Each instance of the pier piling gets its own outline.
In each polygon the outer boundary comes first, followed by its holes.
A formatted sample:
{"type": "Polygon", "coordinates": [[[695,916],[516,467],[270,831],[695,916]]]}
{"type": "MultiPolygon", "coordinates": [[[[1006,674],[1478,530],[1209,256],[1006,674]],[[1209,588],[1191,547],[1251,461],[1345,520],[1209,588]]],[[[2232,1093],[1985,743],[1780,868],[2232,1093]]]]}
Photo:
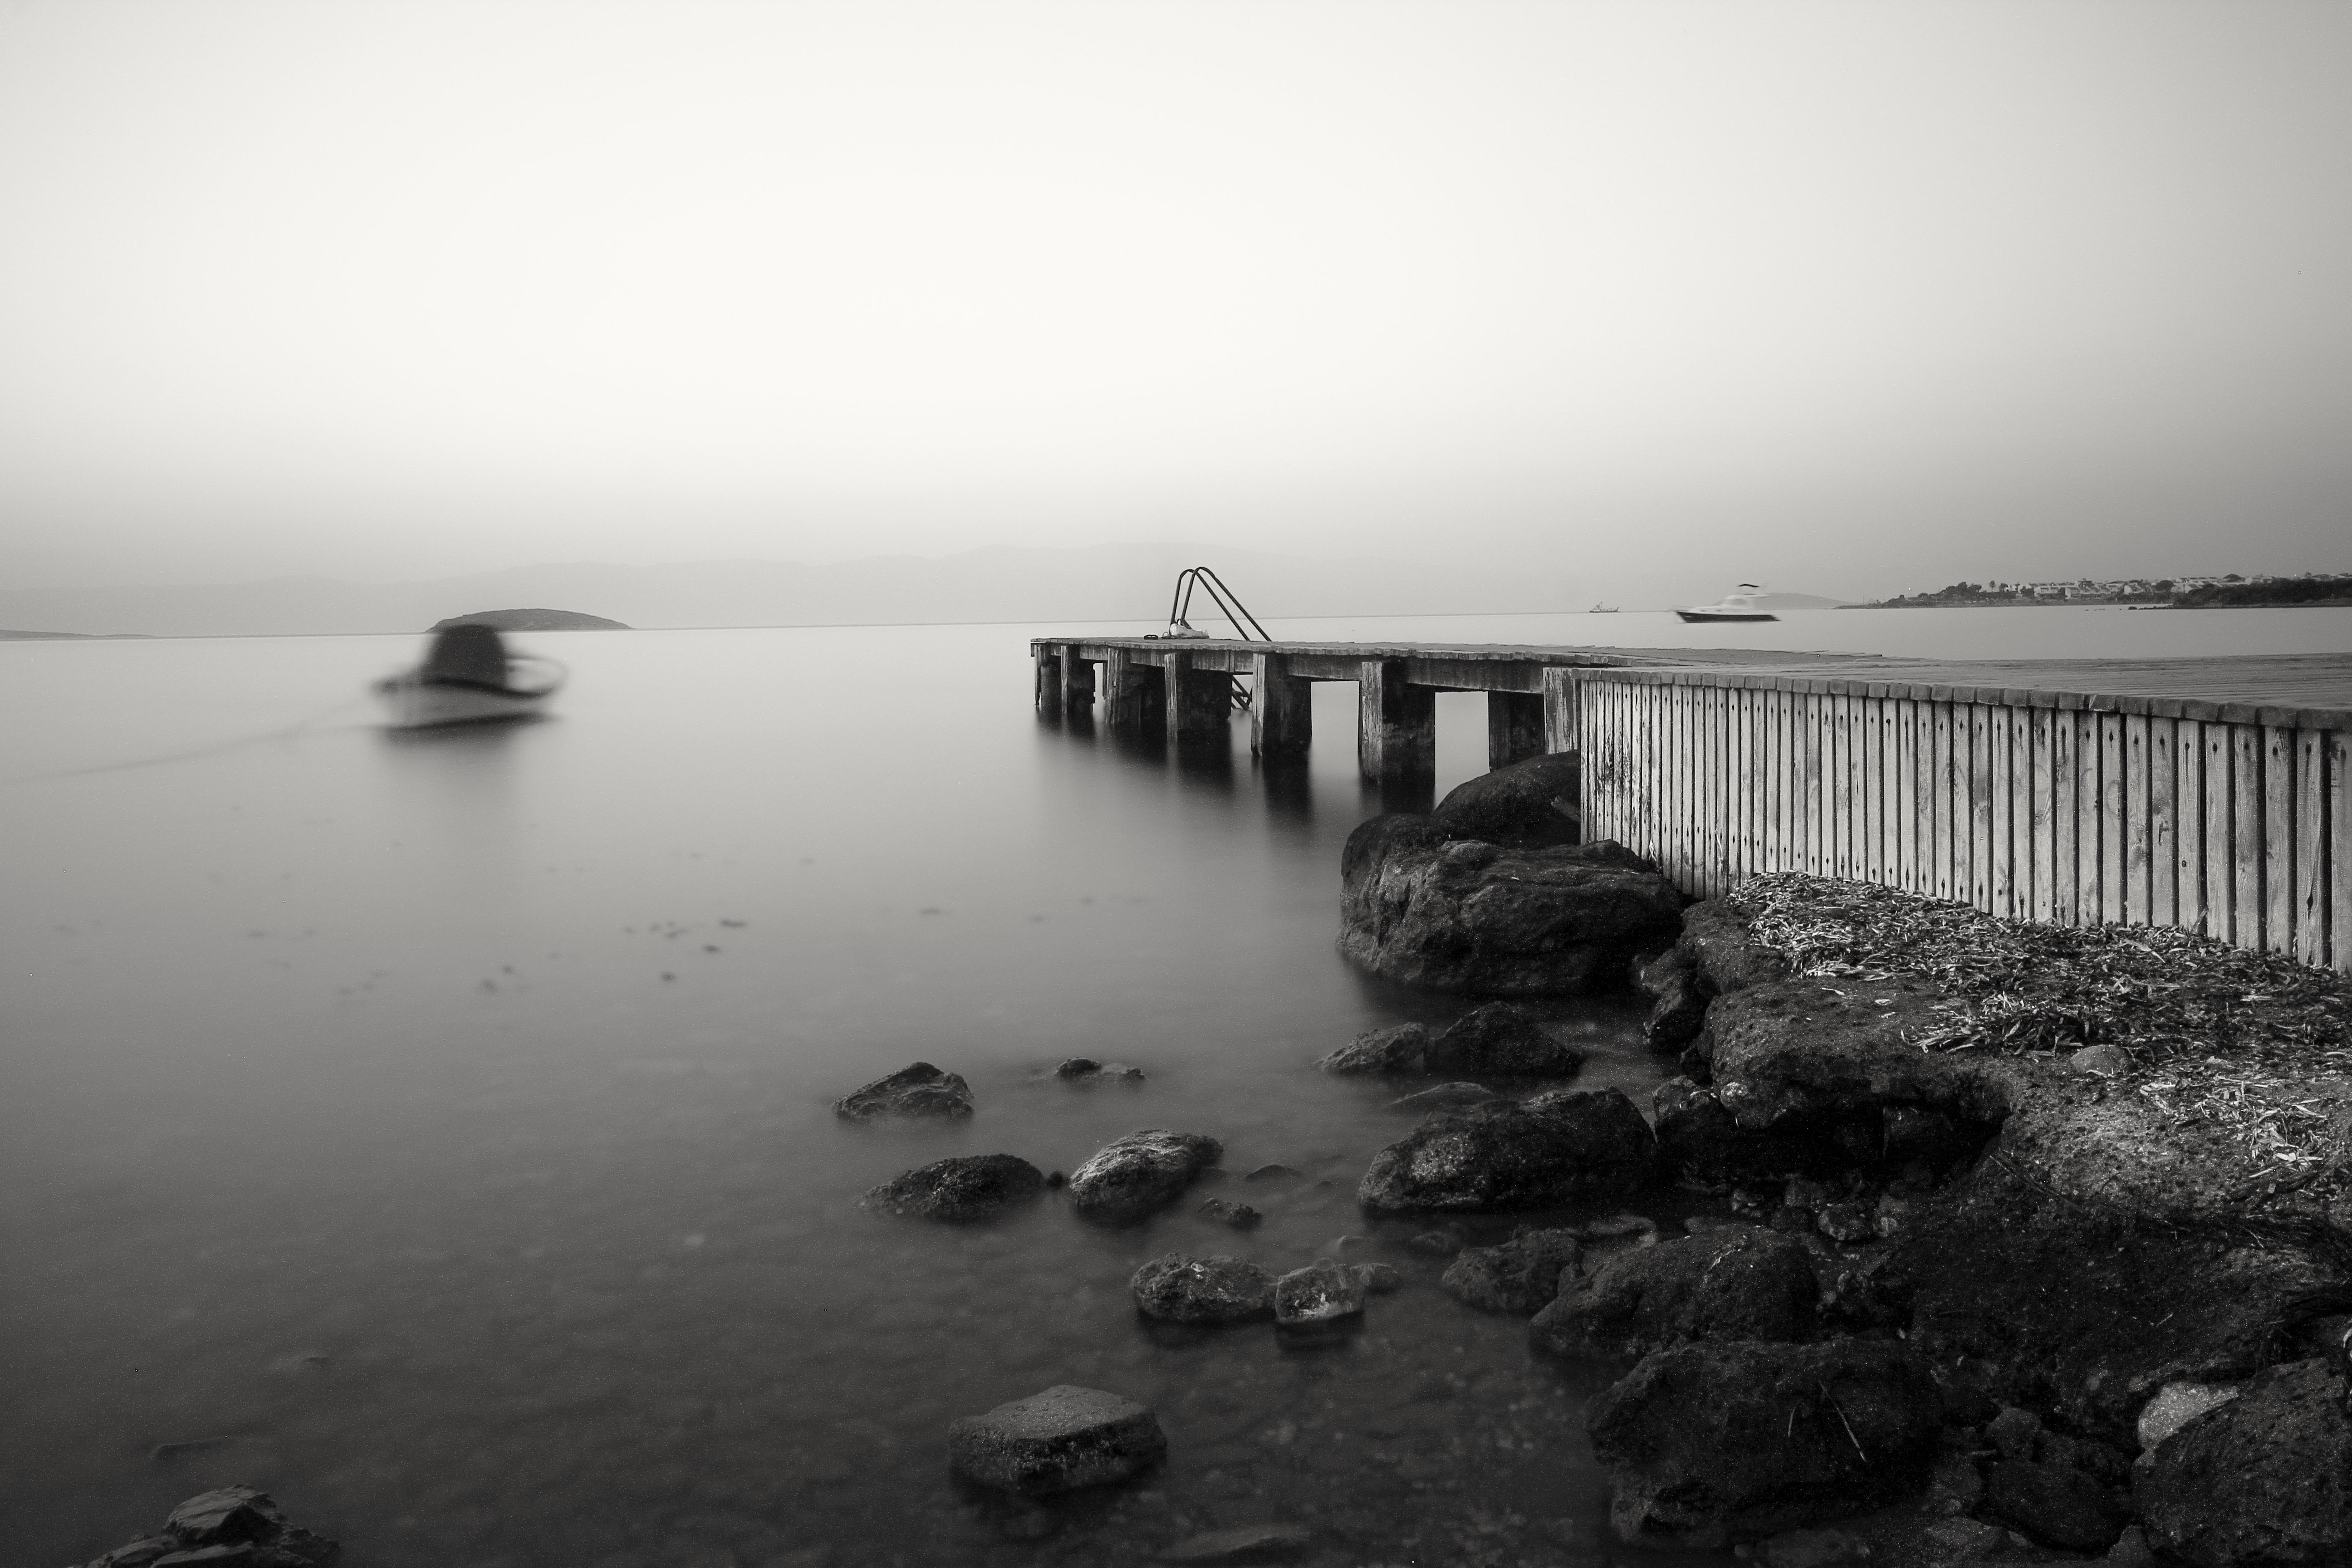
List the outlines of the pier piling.
{"type": "Polygon", "coordinates": [[[1282,654],[1255,653],[1251,656],[1253,687],[1251,739],[1253,753],[1270,758],[1296,758],[1307,755],[1312,738],[1312,681],[1292,674],[1290,657],[1282,654]]]}
{"type": "Polygon", "coordinates": [[[1413,684],[1408,679],[1408,666],[1403,659],[1368,659],[1360,663],[1360,771],[1366,781],[1382,784],[1399,784],[1434,775],[1435,688],[1413,684]]]}
{"type": "Polygon", "coordinates": [[[1491,690],[1486,695],[1489,769],[1504,767],[1546,752],[1546,710],[1544,695],[1491,690]]]}

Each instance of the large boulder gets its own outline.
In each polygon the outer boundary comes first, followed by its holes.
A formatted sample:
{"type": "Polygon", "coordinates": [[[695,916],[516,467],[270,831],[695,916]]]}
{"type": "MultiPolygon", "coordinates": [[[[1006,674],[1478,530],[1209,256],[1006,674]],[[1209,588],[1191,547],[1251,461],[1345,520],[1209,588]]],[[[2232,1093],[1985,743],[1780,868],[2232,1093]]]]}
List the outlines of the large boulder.
{"type": "Polygon", "coordinates": [[[1222,1156],[1223,1147],[1217,1140],[1200,1134],[1147,1129],[1127,1135],[1104,1147],[1071,1173],[1067,1187],[1075,1209],[1082,1217],[1106,1224],[1132,1224],[1175,1201],[1202,1172],[1222,1156]]]}
{"type": "Polygon", "coordinates": [[[1536,1016],[1507,1001],[1485,1004],[1462,1016],[1427,1045],[1423,1054],[1424,1069],[1432,1073],[1497,1077],[1570,1078],[1580,1071],[1585,1059],[1583,1051],[1548,1034],[1536,1016]]]}
{"type": "Polygon", "coordinates": [[[836,1102],[836,1114],[847,1120],[872,1120],[887,1117],[934,1117],[958,1119],[972,1115],[973,1097],[964,1079],[919,1060],[897,1072],[866,1085],[836,1102]]]}
{"type": "Polygon", "coordinates": [[[1640,1113],[1620,1090],[1551,1091],[1521,1102],[1500,1101],[1438,1113],[1424,1120],[1410,1135],[1376,1153],[1357,1190],[1362,1207],[1374,1214],[1434,1210],[1471,1211],[1549,1206],[1636,1191],[1651,1182],[1655,1167],[1654,1140],[1640,1113]]]}
{"type": "Polygon", "coordinates": [[[1986,1477],[1985,1512],[2046,1545],[2076,1552],[2102,1552],[2114,1543],[2132,1517],[2132,1509],[2095,1478],[2076,1467],[2012,1458],[1995,1464],[1986,1477]]]}
{"type": "Polygon", "coordinates": [[[1389,979],[1437,990],[1504,997],[1579,994],[1619,981],[1633,954],[1663,947],[1675,937],[1683,900],[1653,864],[1613,843],[1511,850],[1480,840],[1458,837],[1437,818],[1391,815],[1357,827],[1343,855],[1342,952],[1351,960],[1389,979]]]}
{"type": "Polygon", "coordinates": [[[1339,1075],[1390,1075],[1422,1072],[1431,1037],[1426,1026],[1419,1022],[1410,1022],[1361,1033],[1347,1045],[1318,1060],[1317,1065],[1326,1072],[1339,1075]]]}
{"type": "Polygon", "coordinates": [[[1941,1406],[1936,1382],[1901,1344],[1845,1340],[1818,1345],[1730,1342],[1687,1345],[1651,1354],[1591,1405],[1587,1425],[1596,1454],[1612,1474],[1612,1523],[1627,1542],[1718,1547],[1865,1511],[1923,1486],[1935,1458],[1941,1406]]]}
{"type": "Polygon", "coordinates": [[[1111,1393],[1064,1384],[951,1423],[948,1438],[951,1471],[974,1484],[1033,1497],[1126,1479],[1162,1459],[1167,1441],[1153,1414],[1143,1405],[1111,1393]]]}
{"type": "Polygon", "coordinates": [[[1694,1185],[1717,1188],[1737,1183],[1758,1183],[1795,1174],[1822,1174],[1878,1157],[1883,1141],[1875,1136],[1876,1117],[1851,1118],[1843,1122],[1763,1129],[1743,1128],[1714,1090],[1683,1077],[1663,1082],[1653,1093],[1654,1129],[1663,1166],[1673,1178],[1694,1185]]]}
{"type": "Polygon", "coordinates": [[[1031,1163],[1008,1154],[950,1157],[906,1173],[866,1192],[859,1206],[880,1212],[955,1224],[987,1222],[1043,1194],[1045,1176],[1031,1163]]]}
{"type": "Polygon", "coordinates": [[[2249,1381],[2241,1395],[2191,1420],[2157,1447],[2134,1478],[2134,1497],[2153,1544],[2200,1568],[2250,1568],[2255,1564],[2341,1564],[2352,1562],[2352,1418],[2347,1415],[2345,1381],[2326,1360],[2309,1360],[2267,1369],[2249,1381]]]}
{"type": "Polygon", "coordinates": [[[1448,793],[1431,814],[1465,837],[1500,843],[1572,844],[1577,841],[1580,818],[1580,756],[1574,751],[1533,756],[1468,780],[1448,793]]]}
{"type": "Polygon", "coordinates": [[[1818,1330],[1821,1289],[1808,1250],[1791,1236],[1742,1226],[1618,1254],[1580,1280],[1565,1283],[1558,1298],[1538,1312],[1529,1325],[1530,1343],[1555,1353],[1639,1356],[1687,1342],[1709,1340],[1792,1342],[1812,1340],[1818,1330]]]}
{"type": "Polygon", "coordinates": [[[2137,1420],[2148,1403],[2171,1384],[2235,1382],[2263,1370],[2300,1322],[2344,1308],[2352,1292],[2339,1264],[2279,1238],[2201,1233],[2152,1224],[2146,1215],[2061,1185],[2066,1169],[2027,1164],[2011,1154],[2009,1128],[1968,1177],[1920,1197],[1890,1245],[1887,1273],[1913,1302],[1912,1343],[1941,1366],[1967,1358],[1998,1372],[1992,1394],[2009,1403],[2052,1408],[2074,1430],[2134,1447],[2137,1420]]]}
{"type": "Polygon", "coordinates": [[[1441,1277],[1441,1287],[1470,1306],[1490,1312],[1530,1315],[1548,1304],[1559,1293],[1564,1279],[1573,1279],[1581,1266],[1582,1244],[1575,1230],[1564,1228],[1523,1229],[1498,1246],[1464,1248],[1441,1277]]]}
{"type": "Polygon", "coordinates": [[[247,1485],[219,1488],[187,1499],[172,1510],[161,1532],[125,1544],[93,1561],[88,1568],[196,1568],[215,1564],[230,1568],[331,1568],[340,1556],[340,1544],[292,1525],[270,1496],[247,1485]]]}
{"type": "Polygon", "coordinates": [[[1274,1310],[1274,1279],[1256,1265],[1227,1256],[1195,1257],[1171,1252],[1141,1266],[1129,1282],[1139,1312],[1148,1317],[1170,1321],[1220,1323],[1244,1321],[1270,1316],[1274,1310]]]}

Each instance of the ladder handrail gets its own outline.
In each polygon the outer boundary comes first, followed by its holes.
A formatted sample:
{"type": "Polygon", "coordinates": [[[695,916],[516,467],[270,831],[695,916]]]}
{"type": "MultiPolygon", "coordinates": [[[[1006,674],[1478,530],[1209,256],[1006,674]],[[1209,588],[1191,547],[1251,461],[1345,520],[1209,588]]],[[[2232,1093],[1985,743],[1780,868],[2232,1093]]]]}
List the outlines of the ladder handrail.
{"type": "Polygon", "coordinates": [[[1180,573],[1171,604],[1170,626],[1186,626],[1192,588],[1197,585],[1204,587],[1225,618],[1234,626],[1241,640],[1249,640],[1250,632],[1254,630],[1258,639],[1270,642],[1274,640],[1234,593],[1209,566],[1192,566],[1180,573]]]}

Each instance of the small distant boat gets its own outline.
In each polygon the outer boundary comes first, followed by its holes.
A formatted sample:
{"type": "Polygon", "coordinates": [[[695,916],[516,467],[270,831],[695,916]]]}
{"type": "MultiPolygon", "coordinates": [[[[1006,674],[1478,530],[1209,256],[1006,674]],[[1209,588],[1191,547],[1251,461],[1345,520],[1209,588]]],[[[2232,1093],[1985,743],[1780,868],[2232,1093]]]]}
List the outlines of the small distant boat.
{"type": "Polygon", "coordinates": [[[497,629],[474,622],[446,626],[436,634],[424,665],[374,683],[373,692],[391,712],[393,727],[403,729],[497,721],[530,717],[540,713],[563,683],[566,670],[553,659],[509,653],[497,629]]]}
{"type": "Polygon", "coordinates": [[[1619,607],[1601,603],[1597,603],[1589,609],[1589,614],[1611,614],[1619,613],[1619,607]]]}
{"type": "Polygon", "coordinates": [[[1777,622],[1778,615],[1758,608],[1756,599],[1761,590],[1756,584],[1741,583],[1713,605],[1676,608],[1675,614],[1685,623],[1739,622],[1777,622]]]}

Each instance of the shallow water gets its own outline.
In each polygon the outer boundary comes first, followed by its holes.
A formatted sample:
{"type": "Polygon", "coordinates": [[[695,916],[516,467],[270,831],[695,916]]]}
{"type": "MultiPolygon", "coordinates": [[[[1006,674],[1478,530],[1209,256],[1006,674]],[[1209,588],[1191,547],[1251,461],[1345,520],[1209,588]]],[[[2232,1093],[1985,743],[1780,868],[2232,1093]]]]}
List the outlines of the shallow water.
{"type": "MultiPolygon", "coordinates": [[[[346,637],[0,645],[0,874],[7,889],[0,1166],[10,1267],[0,1314],[0,1501],[14,1561],[78,1562],[143,1531],[202,1487],[250,1479],[372,1565],[1139,1563],[1198,1530],[1283,1520],[1319,1526],[1325,1563],[1674,1562],[1611,1545],[1581,1405],[1612,1373],[1532,1361],[1519,1324],[1456,1307],[1402,1223],[1367,1224],[1350,1194],[1370,1154],[1407,1129],[1383,1088],[1316,1074],[1311,1060],[1366,1026],[1463,1008],[1365,980],[1334,954],[1339,846],[1375,805],[1353,778],[1353,688],[1318,688],[1319,745],[1306,773],[1267,776],[1246,752],[1183,764],[1033,718],[1024,627],[657,632],[520,638],[574,668],[555,719],[501,730],[388,735],[350,694],[414,652],[415,639],[346,637]],[[1134,1231],[1083,1226],[1055,1200],[1003,1226],[962,1232],[859,1214],[864,1188],[946,1153],[1005,1151],[1061,1170],[1141,1125],[1213,1133],[1234,1173],[1278,1161],[1307,1174],[1246,1237],[1172,1213],[1134,1231]],[[1062,1381],[1109,1388],[1153,1405],[1171,1439],[1169,1465],[1140,1485],[1012,1512],[957,1490],[943,1469],[946,1423],[1062,1381]],[[1229,1251],[1292,1268],[1349,1234],[1408,1279],[1349,1338],[1297,1345],[1265,1326],[1171,1335],[1138,1324],[1124,1287],[1137,1264],[1165,1250],[1229,1251]],[[966,1075],[981,1111],[961,1127],[855,1128],[829,1111],[840,1093],[919,1057],[966,1075]],[[1048,1075],[1076,1053],[1140,1064],[1146,1085],[1080,1089],[1048,1075]]],[[[1632,616],[1277,626],[1296,635],[1663,643],[1673,629],[1632,616]]],[[[1593,1054],[1583,1082],[1643,1091],[1655,1077],[1622,997],[1556,1009],[1593,1054]]],[[[1441,700],[1441,786],[1484,766],[1476,697],[1441,700]]],[[[2333,612],[2231,612],[2218,634],[2292,651],[2333,612]]],[[[1893,612],[1931,644],[1975,612],[1893,612]]],[[[2198,616],[2107,613],[2110,641],[2198,616]]]]}

